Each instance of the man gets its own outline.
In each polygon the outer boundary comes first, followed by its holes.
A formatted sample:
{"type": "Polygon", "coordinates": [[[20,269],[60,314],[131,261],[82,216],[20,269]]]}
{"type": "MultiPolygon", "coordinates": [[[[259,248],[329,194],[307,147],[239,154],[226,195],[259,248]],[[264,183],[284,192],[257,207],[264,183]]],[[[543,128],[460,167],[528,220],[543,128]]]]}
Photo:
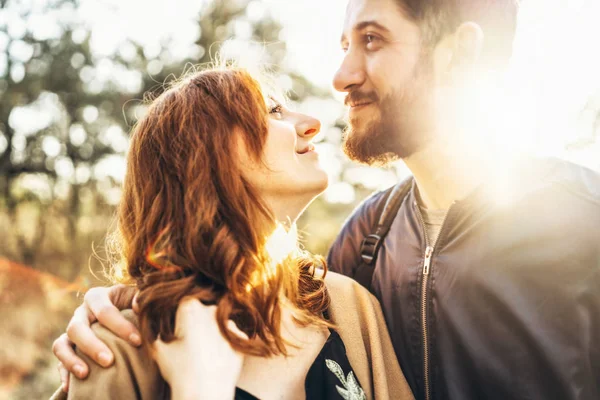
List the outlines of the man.
{"type": "MultiPolygon", "coordinates": [[[[346,55],[334,79],[335,89],[347,93],[349,124],[344,143],[346,153],[354,160],[369,164],[384,164],[400,157],[410,169],[415,179],[399,210],[379,252],[370,287],[381,302],[398,359],[417,399],[599,399],[600,395],[600,178],[590,171],[558,160],[509,162],[495,157],[495,151],[480,142],[499,121],[481,117],[487,99],[481,82],[498,82],[510,56],[517,12],[514,0],[479,1],[465,0],[349,0],[341,43],[346,55]]],[[[110,352],[89,332],[89,322],[97,319],[124,339],[135,333],[109,302],[123,308],[131,303],[132,292],[113,288],[92,290],[68,327],[68,336],[86,353],[101,361],[98,355],[105,352],[110,365],[110,352]]],[[[361,261],[360,247],[364,237],[374,232],[384,192],[367,199],[349,218],[328,256],[330,269],[353,277],[361,261]]],[[[55,344],[55,353],[67,368],[80,377],[86,372],[84,363],[73,355],[69,338],[62,336],[55,344]]]]}

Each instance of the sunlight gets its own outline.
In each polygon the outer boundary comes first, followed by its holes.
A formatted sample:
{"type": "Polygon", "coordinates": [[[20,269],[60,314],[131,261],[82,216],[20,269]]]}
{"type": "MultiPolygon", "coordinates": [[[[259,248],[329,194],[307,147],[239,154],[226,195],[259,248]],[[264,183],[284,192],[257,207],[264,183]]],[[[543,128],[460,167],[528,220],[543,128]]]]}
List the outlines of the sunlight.
{"type": "Polygon", "coordinates": [[[530,0],[522,4],[512,60],[500,86],[491,80],[477,82],[477,88],[463,98],[470,112],[463,116],[473,128],[469,138],[474,142],[482,142],[490,150],[489,155],[499,167],[506,164],[506,157],[523,155],[554,156],[573,160],[578,163],[585,162],[591,168],[600,169],[600,156],[590,163],[590,151],[598,141],[594,126],[597,107],[590,107],[590,112],[585,114],[586,106],[600,95],[600,54],[592,50],[594,38],[600,37],[600,28],[594,21],[594,17],[600,13],[600,3],[593,1],[563,2],[543,2],[539,0],[530,0]]]}
{"type": "Polygon", "coordinates": [[[274,276],[274,269],[297,249],[298,238],[296,225],[294,223],[288,231],[283,224],[278,223],[276,228],[272,234],[268,239],[265,246],[267,252],[271,260],[272,269],[272,273],[274,276]]]}
{"type": "Polygon", "coordinates": [[[503,140],[520,145],[520,149],[539,155],[560,156],[567,146],[577,141],[583,136],[589,136],[589,126],[580,125],[581,113],[592,95],[600,93],[600,55],[595,49],[595,39],[600,36],[600,27],[595,21],[600,12],[600,2],[593,0],[565,1],[530,0],[522,3],[519,18],[519,23],[513,57],[507,78],[507,93],[510,97],[510,125],[520,127],[507,132],[503,140]]]}
{"type": "Polygon", "coordinates": [[[250,282],[246,284],[246,291],[248,292],[259,287],[264,283],[267,282],[275,276],[279,265],[288,257],[298,250],[298,237],[296,224],[294,224],[287,230],[283,224],[278,223],[275,229],[266,241],[265,248],[270,259],[267,266],[268,268],[264,269],[262,274],[258,269],[252,273],[250,278],[250,282]]]}

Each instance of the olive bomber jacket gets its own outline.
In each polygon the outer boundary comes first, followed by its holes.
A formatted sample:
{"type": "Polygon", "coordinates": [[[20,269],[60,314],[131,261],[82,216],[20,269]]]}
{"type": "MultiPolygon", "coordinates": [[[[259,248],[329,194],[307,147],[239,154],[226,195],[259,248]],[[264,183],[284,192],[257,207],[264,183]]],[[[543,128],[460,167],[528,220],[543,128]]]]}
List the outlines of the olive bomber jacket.
{"type": "MultiPolygon", "coordinates": [[[[514,168],[485,183],[464,199],[454,203],[449,210],[435,246],[427,239],[413,187],[404,200],[379,252],[370,288],[380,302],[400,365],[417,399],[488,400],[523,399],[600,400],[600,175],[588,169],[558,159],[528,159],[519,161],[514,168]]],[[[360,245],[365,236],[374,232],[378,204],[384,196],[382,191],[364,202],[348,220],[329,254],[328,263],[331,270],[353,277],[360,262],[360,245]]]]}

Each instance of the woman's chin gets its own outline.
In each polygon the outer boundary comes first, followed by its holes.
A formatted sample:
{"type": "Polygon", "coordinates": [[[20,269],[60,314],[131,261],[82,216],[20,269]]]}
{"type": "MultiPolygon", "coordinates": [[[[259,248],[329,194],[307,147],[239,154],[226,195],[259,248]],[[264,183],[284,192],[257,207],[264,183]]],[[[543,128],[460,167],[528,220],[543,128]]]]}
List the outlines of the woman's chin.
{"type": "Polygon", "coordinates": [[[329,180],[326,174],[325,180],[324,178],[319,184],[316,184],[310,200],[309,204],[313,202],[317,197],[321,195],[326,191],[329,186],[329,180]]]}
{"type": "Polygon", "coordinates": [[[314,196],[317,196],[323,193],[329,186],[329,177],[325,171],[321,170],[320,176],[316,176],[314,188],[315,193],[314,196]]]}
{"type": "Polygon", "coordinates": [[[301,189],[296,191],[298,198],[303,198],[306,203],[305,207],[307,206],[315,200],[315,198],[325,192],[329,185],[329,179],[327,174],[324,171],[321,176],[315,176],[315,179],[311,179],[310,182],[304,182],[296,187],[301,189]]]}
{"type": "Polygon", "coordinates": [[[319,195],[327,189],[329,185],[329,176],[322,168],[316,168],[311,171],[307,171],[300,177],[292,177],[287,184],[291,191],[303,195],[301,196],[313,197],[319,195]]]}

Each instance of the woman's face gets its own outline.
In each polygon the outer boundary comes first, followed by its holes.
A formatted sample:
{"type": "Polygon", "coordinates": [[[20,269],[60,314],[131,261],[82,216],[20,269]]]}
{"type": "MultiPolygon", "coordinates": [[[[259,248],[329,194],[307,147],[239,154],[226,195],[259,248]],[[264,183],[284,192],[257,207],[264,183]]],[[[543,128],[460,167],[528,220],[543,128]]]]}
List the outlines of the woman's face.
{"type": "Polygon", "coordinates": [[[320,122],[316,119],[306,115],[289,110],[271,99],[268,105],[269,110],[268,134],[263,151],[262,163],[247,160],[244,164],[246,177],[254,187],[258,189],[262,197],[274,206],[276,202],[275,211],[281,208],[284,201],[294,203],[294,207],[304,207],[317,195],[326,189],[328,184],[328,177],[325,171],[320,166],[319,155],[311,141],[320,129],[320,122]]]}

